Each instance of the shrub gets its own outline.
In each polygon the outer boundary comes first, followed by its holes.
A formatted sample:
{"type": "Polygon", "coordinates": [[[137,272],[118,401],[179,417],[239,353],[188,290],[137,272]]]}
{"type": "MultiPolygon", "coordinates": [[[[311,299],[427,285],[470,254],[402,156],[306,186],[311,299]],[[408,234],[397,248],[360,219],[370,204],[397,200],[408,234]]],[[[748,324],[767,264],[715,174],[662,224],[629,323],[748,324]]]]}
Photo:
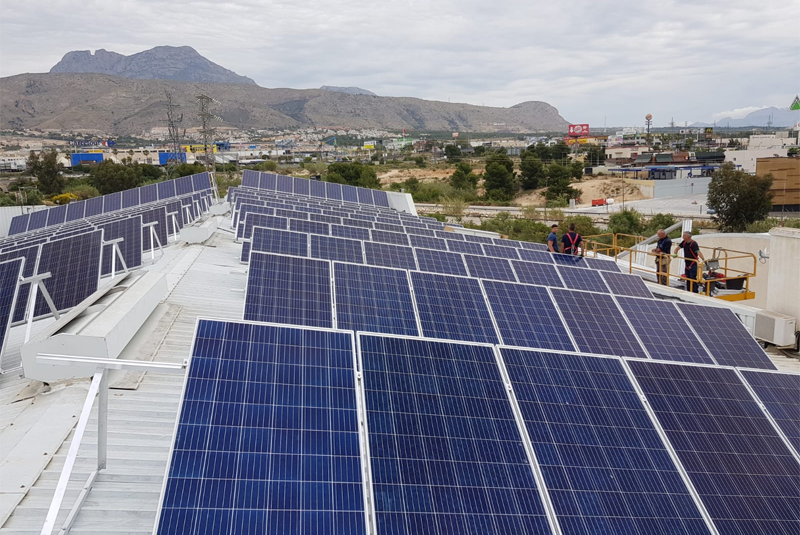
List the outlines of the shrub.
{"type": "Polygon", "coordinates": [[[57,205],[64,205],[69,203],[74,200],[79,200],[78,196],[72,193],[67,192],[59,195],[54,196],[50,199],[57,205]]]}
{"type": "Polygon", "coordinates": [[[91,198],[96,197],[100,195],[99,191],[94,187],[90,185],[80,184],[75,185],[71,185],[65,188],[66,193],[74,195],[77,199],[84,200],[91,198]]]}

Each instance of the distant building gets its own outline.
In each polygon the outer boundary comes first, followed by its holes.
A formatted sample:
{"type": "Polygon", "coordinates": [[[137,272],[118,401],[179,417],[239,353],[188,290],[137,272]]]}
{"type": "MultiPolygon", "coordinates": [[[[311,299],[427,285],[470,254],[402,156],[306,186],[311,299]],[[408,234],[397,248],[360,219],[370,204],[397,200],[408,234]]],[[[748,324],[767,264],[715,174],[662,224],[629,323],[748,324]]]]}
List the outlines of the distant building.
{"type": "Polygon", "coordinates": [[[800,211],[800,158],[779,158],[772,157],[756,159],[756,173],[759,177],[770,173],[774,179],[771,189],[773,196],[773,211],[800,211]]]}
{"type": "Polygon", "coordinates": [[[787,157],[788,150],[784,147],[775,147],[771,148],[763,148],[759,149],[749,148],[745,150],[729,150],[725,152],[725,162],[730,162],[734,164],[742,170],[752,174],[757,174],[757,162],[759,159],[774,158],[783,158],[787,157]]]}

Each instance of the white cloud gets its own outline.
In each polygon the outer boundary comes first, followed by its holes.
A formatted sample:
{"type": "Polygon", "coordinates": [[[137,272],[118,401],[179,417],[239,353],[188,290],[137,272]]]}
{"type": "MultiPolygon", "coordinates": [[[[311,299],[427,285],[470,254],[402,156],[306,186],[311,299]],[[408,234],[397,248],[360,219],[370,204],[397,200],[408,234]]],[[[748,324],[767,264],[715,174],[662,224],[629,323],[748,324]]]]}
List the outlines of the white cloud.
{"type": "Polygon", "coordinates": [[[382,95],[404,96],[507,107],[530,99],[550,102],[570,121],[615,126],[644,124],[644,114],[653,113],[655,125],[667,125],[673,117],[691,121],[708,120],[714,109],[745,110],[754,103],[790,101],[799,90],[796,63],[800,50],[796,36],[800,13],[779,0],[761,0],[756,8],[746,0],[663,0],[657,3],[626,0],[598,0],[588,3],[509,0],[493,3],[476,0],[378,2],[289,0],[239,0],[233,1],[175,0],[168,5],[156,0],[101,1],[85,0],[79,6],[65,0],[29,0],[5,11],[0,21],[0,76],[47,71],[68,51],[103,48],[128,55],[157,45],[190,45],[213,61],[257,81],[261,86],[306,88],[327,85],[360,86],[382,95]]]}
{"type": "Polygon", "coordinates": [[[742,118],[753,112],[766,108],[771,106],[751,106],[747,107],[739,108],[727,111],[723,111],[712,114],[712,119],[716,121],[717,120],[725,118],[737,119],[742,118]]]}

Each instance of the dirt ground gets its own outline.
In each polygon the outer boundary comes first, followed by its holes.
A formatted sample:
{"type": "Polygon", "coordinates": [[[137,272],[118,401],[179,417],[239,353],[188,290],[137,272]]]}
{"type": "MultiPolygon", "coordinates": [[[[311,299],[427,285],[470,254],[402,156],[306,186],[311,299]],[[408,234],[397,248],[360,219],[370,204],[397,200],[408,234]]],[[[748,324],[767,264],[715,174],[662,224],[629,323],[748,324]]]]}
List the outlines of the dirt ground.
{"type": "Polygon", "coordinates": [[[394,169],[377,175],[382,184],[387,185],[394,183],[403,182],[411,177],[415,177],[419,180],[423,181],[444,180],[449,179],[455,169],[436,169],[414,168],[408,169],[394,169]]]}

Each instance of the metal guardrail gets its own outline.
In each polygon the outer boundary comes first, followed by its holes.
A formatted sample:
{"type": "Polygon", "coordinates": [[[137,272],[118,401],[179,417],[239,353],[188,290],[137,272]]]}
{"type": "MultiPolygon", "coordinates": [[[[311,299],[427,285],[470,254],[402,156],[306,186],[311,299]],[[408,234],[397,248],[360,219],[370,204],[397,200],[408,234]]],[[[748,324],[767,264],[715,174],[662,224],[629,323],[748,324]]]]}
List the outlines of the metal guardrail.
{"type": "Polygon", "coordinates": [[[188,364],[188,358],[180,364],[150,362],[130,361],[52,354],[38,354],[37,363],[69,366],[75,364],[93,364],[97,366],[66,457],[65,464],[58,481],[42,530],[40,535],[52,535],[71,476],[96,397],[98,401],[97,423],[98,427],[97,450],[97,465],[86,480],[80,493],[58,533],[62,535],[68,534],[100,471],[106,468],[107,458],[108,371],[114,369],[123,370],[144,371],[158,373],[184,374],[188,364]]]}

